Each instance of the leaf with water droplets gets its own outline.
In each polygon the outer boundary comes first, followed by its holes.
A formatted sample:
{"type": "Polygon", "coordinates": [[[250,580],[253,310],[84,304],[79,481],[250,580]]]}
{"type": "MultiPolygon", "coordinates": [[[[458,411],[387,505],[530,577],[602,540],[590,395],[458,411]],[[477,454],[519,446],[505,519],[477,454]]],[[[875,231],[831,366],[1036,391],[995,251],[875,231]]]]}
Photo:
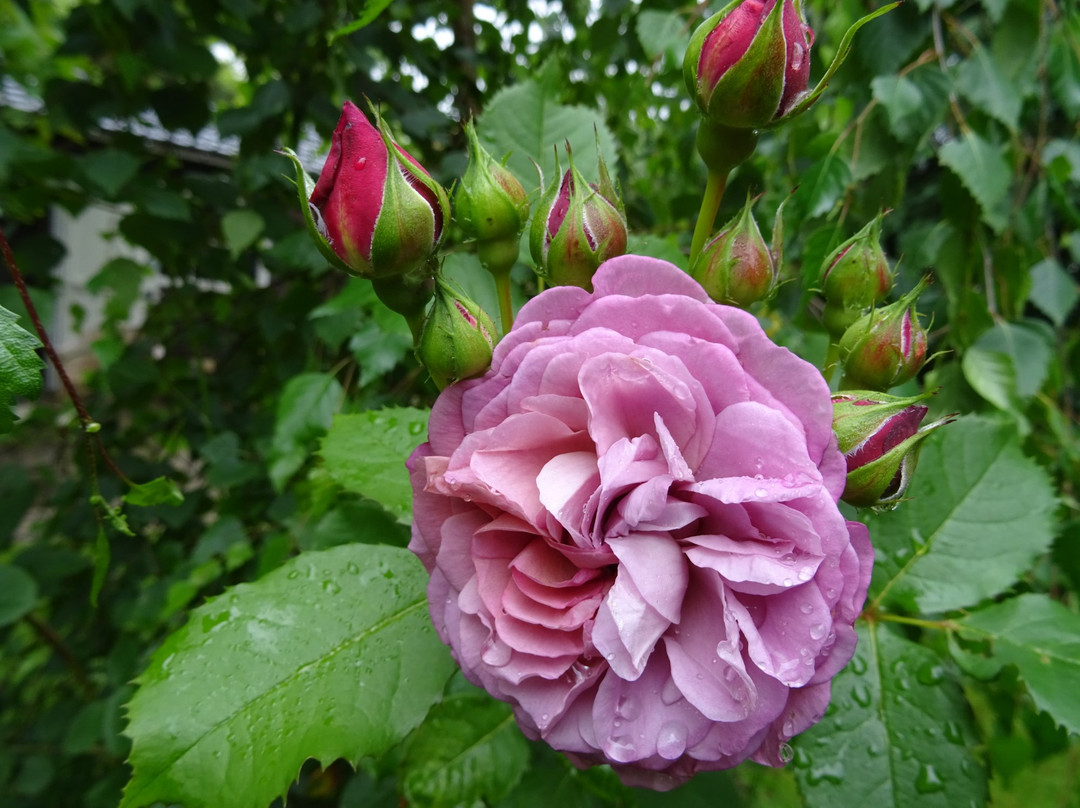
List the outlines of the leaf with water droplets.
{"type": "Polygon", "coordinates": [[[256,582],[235,587],[192,612],[187,624],[169,637],[153,657],[128,708],[133,776],[125,791],[122,808],[136,808],[158,802],[236,808],[264,808],[284,793],[306,759],[313,758],[327,764],[340,757],[355,763],[365,755],[379,755],[400,742],[417,725],[440,695],[454,665],[429,622],[426,593],[427,576],[417,559],[405,549],[370,545],[345,545],[325,551],[304,553],[256,582]]]}
{"type": "Polygon", "coordinates": [[[1071,733],[1080,733],[1080,703],[1076,700],[1080,688],[1080,616],[1042,594],[1025,594],[976,612],[962,621],[962,634],[978,639],[990,639],[995,659],[1001,663],[1015,665],[1037,706],[1048,713],[1071,733]]]}
{"type": "Polygon", "coordinates": [[[320,454],[330,475],[347,490],[363,495],[380,503],[402,524],[411,524],[412,508],[412,490],[405,462],[410,453],[425,440],[429,411],[408,407],[388,407],[361,413],[335,416],[330,430],[322,440],[320,454]]]}
{"type": "Polygon", "coordinates": [[[851,663],[834,679],[832,701],[824,719],[796,739],[795,771],[808,808],[835,808],[839,806],[874,806],[878,808],[977,806],[985,805],[987,789],[985,773],[973,755],[974,727],[970,711],[955,676],[937,655],[880,625],[859,624],[859,646],[851,663]]]}
{"type": "Polygon", "coordinates": [[[1006,422],[968,416],[930,435],[923,445],[913,483],[897,510],[871,516],[866,520],[877,552],[870,594],[873,603],[895,603],[910,611],[930,613],[969,607],[1010,587],[1053,542],[1052,512],[1057,500],[1045,472],[1023,453],[1015,428],[1006,422]]]}
{"type": "Polygon", "coordinates": [[[454,694],[432,709],[425,721],[410,737],[404,751],[401,778],[402,788],[410,804],[427,808],[449,808],[461,804],[471,804],[480,799],[491,805],[507,795],[524,773],[529,757],[529,748],[514,720],[510,707],[478,691],[454,694]]]}

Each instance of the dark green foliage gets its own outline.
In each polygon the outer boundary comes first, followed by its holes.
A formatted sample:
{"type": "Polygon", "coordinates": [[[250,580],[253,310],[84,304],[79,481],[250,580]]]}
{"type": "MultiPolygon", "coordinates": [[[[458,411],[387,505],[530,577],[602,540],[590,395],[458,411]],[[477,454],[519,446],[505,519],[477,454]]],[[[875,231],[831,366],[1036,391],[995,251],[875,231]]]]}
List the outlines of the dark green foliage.
{"type": "MultiPolygon", "coordinates": [[[[673,0],[569,0],[545,17],[523,0],[500,3],[497,22],[473,3],[285,0],[17,0],[0,6],[0,73],[28,89],[28,108],[0,104],[0,219],[47,324],[61,289],[52,272],[64,257],[78,264],[104,306],[104,323],[84,334],[97,368],[79,380],[105,446],[134,488],[90,456],[69,404],[51,391],[36,403],[40,366],[22,307],[11,287],[1,286],[0,338],[21,370],[0,396],[0,487],[0,790],[5,808],[114,807],[142,758],[123,730],[169,723],[145,705],[170,693],[132,686],[155,676],[227,598],[288,599],[288,578],[314,550],[347,566],[370,545],[377,558],[405,558],[409,505],[404,476],[376,472],[405,458],[436,390],[413,360],[408,326],[380,306],[368,284],[330,270],[306,234],[283,146],[298,148],[311,126],[326,145],[344,99],[370,98],[425,167],[447,187],[465,170],[464,117],[477,115],[483,141],[537,196],[531,156],[552,176],[555,146],[574,136],[576,164],[592,182],[597,141],[623,191],[633,246],[667,257],[686,255],[706,175],[693,147],[697,118],[682,88],[681,50],[706,9],[673,0]],[[141,252],[66,254],[48,221],[101,203],[119,212],[115,238],[141,252]],[[229,144],[207,152],[164,137],[212,125],[229,144]],[[157,284],[140,327],[127,325],[149,277],[157,284]],[[162,128],[154,137],[131,125],[153,113],[162,128]],[[347,463],[349,451],[369,454],[366,475],[347,463]]],[[[848,61],[810,112],[761,138],[756,154],[733,174],[717,222],[730,220],[750,194],[765,233],[785,198],[783,286],[764,319],[778,340],[821,362],[820,302],[794,281],[815,277],[825,256],[884,209],[883,242],[903,292],[929,271],[935,283],[919,302],[938,352],[919,382],[940,390],[932,414],[976,413],[928,440],[907,504],[869,519],[880,557],[857,661],[837,679],[835,709],[796,746],[793,768],[707,774],[667,796],[624,789],[607,769],[580,772],[542,745],[524,743],[501,704],[485,700],[456,677],[427,721],[398,747],[424,708],[366,747],[352,736],[325,750],[360,766],[308,764],[291,788],[289,806],[396,806],[403,795],[420,804],[602,806],[863,804],[985,804],[988,772],[994,803],[1022,805],[1034,782],[1063,805],[1078,792],[1076,592],[1080,584],[1077,280],[1080,262],[1080,19],[1075,0],[912,0],[858,32],[848,61]],[[458,753],[430,753],[441,733],[458,753]],[[838,769],[837,744],[858,751],[838,769]]],[[[822,74],[847,27],[877,4],[805,0],[816,35],[813,81],[822,74]]],[[[267,796],[283,792],[312,748],[299,743],[307,702],[296,702],[290,737],[281,770],[259,773],[267,796]]],[[[491,282],[464,248],[448,262],[469,294],[494,314],[491,282]]],[[[514,273],[517,303],[536,288],[521,265],[514,273]]],[[[421,580],[397,597],[419,604],[421,580]]]]}

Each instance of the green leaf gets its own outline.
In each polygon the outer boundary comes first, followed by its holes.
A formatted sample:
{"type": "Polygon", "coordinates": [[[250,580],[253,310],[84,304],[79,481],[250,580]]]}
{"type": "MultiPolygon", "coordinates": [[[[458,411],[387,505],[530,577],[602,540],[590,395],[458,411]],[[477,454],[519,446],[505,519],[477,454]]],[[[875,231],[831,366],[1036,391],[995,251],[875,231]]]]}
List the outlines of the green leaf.
{"type": "Polygon", "coordinates": [[[917,469],[906,500],[896,510],[870,516],[867,521],[877,554],[870,594],[875,603],[898,601],[908,608],[927,614],[968,607],[1009,587],[1053,541],[1052,512],[1057,499],[1044,471],[1022,453],[1016,430],[1007,423],[968,415],[934,433],[924,442],[917,469]]]}
{"type": "Polygon", "coordinates": [[[1027,320],[1018,322],[1001,322],[980,336],[973,347],[984,350],[1003,353],[1009,358],[1015,369],[1017,395],[1024,400],[1030,399],[1040,391],[1047,377],[1054,350],[1054,336],[1052,330],[1043,323],[1035,320],[1027,320]]]}
{"type": "MultiPolygon", "coordinates": [[[[1066,24],[1054,26],[1051,32],[1047,74],[1054,97],[1062,108],[1065,114],[1073,119],[1080,117],[1080,57],[1070,39],[1066,24]]],[[[1073,19],[1073,30],[1080,30],[1073,19]]]]}
{"type": "Polygon", "coordinates": [[[964,377],[974,390],[989,402],[1001,410],[1014,416],[1025,433],[1029,427],[1023,412],[1023,404],[1018,395],[1017,371],[1014,362],[1006,353],[972,346],[964,355],[961,364],[964,377]]]}
{"type": "Polygon", "coordinates": [[[490,804],[501,799],[511,791],[523,774],[529,757],[529,748],[516,724],[510,707],[481,691],[455,694],[433,708],[423,723],[409,739],[404,751],[401,780],[403,791],[410,804],[430,808],[449,808],[461,804],[469,805],[481,799],[490,804]]]}
{"type": "Polygon", "coordinates": [[[412,490],[405,462],[410,453],[425,440],[429,411],[406,407],[389,407],[357,414],[336,416],[327,435],[323,438],[319,452],[332,478],[347,490],[361,494],[380,503],[402,523],[411,523],[412,490]]]}
{"type": "Polygon", "coordinates": [[[36,336],[28,332],[17,324],[17,315],[0,306],[0,434],[11,431],[15,418],[11,409],[16,397],[36,398],[40,393],[42,385],[42,371],[44,364],[35,351],[41,345],[36,336]]]}
{"type": "Polygon", "coordinates": [[[237,586],[193,611],[187,624],[163,643],[138,681],[139,687],[128,708],[133,776],[124,793],[123,808],[135,808],[158,802],[236,808],[264,808],[284,793],[308,757],[327,764],[340,757],[355,764],[362,756],[383,754],[417,726],[441,693],[454,665],[431,627],[425,593],[427,576],[417,559],[405,549],[350,544],[320,553],[304,553],[256,582],[237,586]]]}
{"type": "Polygon", "coordinates": [[[133,538],[135,534],[131,529],[128,524],[126,516],[120,507],[113,507],[100,494],[94,494],[89,499],[89,503],[96,508],[100,508],[104,517],[114,530],[122,534],[133,538]]]}
{"type": "Polygon", "coordinates": [[[995,658],[1006,664],[1015,665],[1037,707],[1047,712],[1071,733],[1080,733],[1080,702],[1076,699],[1080,690],[1080,616],[1043,594],[1024,594],[974,613],[960,622],[962,633],[980,639],[989,638],[995,658]]]}
{"type": "Polygon", "coordinates": [[[35,607],[38,596],[38,588],[37,583],[33,577],[19,566],[7,564],[0,564],[0,627],[6,626],[20,619],[35,607]]]}
{"type": "Polygon", "coordinates": [[[113,148],[108,148],[91,152],[79,158],[78,163],[87,179],[108,198],[114,198],[129,181],[134,178],[139,168],[139,159],[130,152],[113,148]]]}
{"type": "Polygon", "coordinates": [[[1011,170],[1001,148],[988,142],[975,132],[968,130],[961,139],[952,140],[940,148],[939,160],[957,175],[963,184],[976,200],[982,212],[982,220],[997,233],[1001,233],[1008,224],[1008,194],[1011,182],[1011,170]]]}
{"type": "Polygon", "coordinates": [[[99,595],[106,578],[111,559],[111,550],[106,531],[103,524],[99,524],[95,544],[93,556],[94,562],[89,601],[93,607],[97,608],[99,595]]]}
{"type": "Polygon", "coordinates": [[[684,16],[673,12],[653,10],[642,10],[637,17],[636,33],[644,51],[652,59],[664,58],[668,66],[680,67],[690,34],[687,21],[684,16]]]}
{"type": "Polygon", "coordinates": [[[973,722],[961,688],[942,660],[929,649],[904,639],[879,624],[860,624],[858,649],[850,664],[833,680],[831,702],[824,719],[795,740],[795,768],[807,808],[835,808],[839,806],[873,806],[877,808],[924,808],[985,805],[987,789],[985,774],[971,751],[975,738],[973,722]]]}
{"type": "Polygon", "coordinates": [[[972,53],[956,70],[955,85],[958,91],[974,105],[1003,124],[1012,132],[1016,131],[1022,104],[1022,92],[1002,71],[990,53],[979,45],[972,53]]]}
{"type": "Polygon", "coordinates": [[[331,44],[340,37],[348,35],[366,26],[372,22],[391,4],[392,0],[364,0],[356,20],[351,23],[336,30],[328,37],[331,44]]]}
{"type": "Polygon", "coordinates": [[[126,504],[145,507],[157,505],[180,505],[184,500],[183,495],[175,481],[162,476],[146,483],[138,484],[132,484],[123,498],[126,504]]]}
{"type": "Polygon", "coordinates": [[[1036,264],[1031,270],[1032,287],[1029,300],[1043,312],[1058,327],[1062,326],[1080,299],[1077,283],[1055,259],[1048,257],[1036,264]]]}
{"type": "Polygon", "coordinates": [[[840,153],[830,152],[824,158],[810,166],[801,176],[801,182],[793,194],[789,203],[789,210],[795,212],[794,221],[821,216],[829,212],[843,196],[852,179],[848,161],[840,153]]]}
{"type": "Polygon", "coordinates": [[[250,209],[238,209],[225,214],[222,218],[221,224],[223,236],[231,257],[234,260],[255,242],[265,228],[265,222],[262,216],[250,209]]]}
{"type": "Polygon", "coordinates": [[[870,83],[874,97],[885,109],[888,118],[890,131],[902,142],[914,141],[923,133],[922,123],[925,106],[923,96],[918,86],[906,76],[890,75],[876,77],[870,83]]]}
{"type": "Polygon", "coordinates": [[[127,318],[133,304],[139,299],[142,280],[151,274],[150,267],[127,258],[119,257],[107,262],[87,283],[87,289],[96,294],[111,292],[105,307],[105,315],[112,320],[123,320],[127,318]]]}
{"type": "Polygon", "coordinates": [[[558,103],[549,89],[538,81],[528,80],[499,91],[487,105],[477,125],[477,131],[484,146],[498,159],[510,153],[506,164],[527,189],[537,174],[529,158],[541,166],[547,184],[551,184],[555,169],[555,146],[562,148],[565,141],[570,143],[577,166],[589,180],[595,179],[594,168],[597,164],[597,139],[607,164],[614,166],[617,155],[615,140],[600,111],[582,106],[566,106],[558,103]]]}
{"type": "Polygon", "coordinates": [[[289,478],[302,466],[308,455],[308,445],[327,431],[335,413],[339,408],[344,397],[344,391],[339,382],[332,375],[319,373],[303,373],[292,378],[286,385],[278,402],[276,422],[271,444],[269,476],[276,489],[281,490],[289,478]]]}

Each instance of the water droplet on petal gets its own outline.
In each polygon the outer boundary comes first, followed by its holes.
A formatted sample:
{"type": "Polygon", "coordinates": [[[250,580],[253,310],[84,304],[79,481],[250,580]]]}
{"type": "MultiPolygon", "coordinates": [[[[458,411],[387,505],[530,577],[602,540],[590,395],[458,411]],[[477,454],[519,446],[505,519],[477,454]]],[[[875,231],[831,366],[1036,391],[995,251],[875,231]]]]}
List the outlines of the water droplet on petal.
{"type": "Polygon", "coordinates": [[[640,704],[638,700],[630,696],[623,695],[618,698],[615,710],[616,715],[621,717],[629,721],[636,719],[640,714],[640,704]]]}
{"type": "Polygon", "coordinates": [[[794,752],[791,746],[786,743],[781,743],[778,750],[778,755],[782,763],[789,763],[794,757],[794,752]]]}
{"type": "Polygon", "coordinates": [[[794,584],[793,580],[789,578],[785,578],[782,582],[783,587],[790,587],[794,584]]]}
{"type": "Polygon", "coordinates": [[[800,70],[805,56],[805,49],[800,43],[792,43],[792,51],[789,71],[796,71],[800,70]]]}
{"type": "Polygon", "coordinates": [[[366,167],[367,157],[361,157],[356,160],[355,167],[358,170],[362,170],[366,167]]]}
{"type": "Polygon", "coordinates": [[[661,726],[657,738],[657,753],[666,760],[674,760],[680,757],[685,750],[688,731],[686,725],[678,721],[667,721],[661,726]]]}
{"type": "Polygon", "coordinates": [[[800,606],[800,611],[804,614],[811,614],[813,611],[813,604],[805,603],[800,606]]]}
{"type": "Polygon", "coordinates": [[[826,635],[826,626],[823,624],[815,624],[810,629],[810,637],[814,640],[820,640],[826,635]]]}
{"type": "Polygon", "coordinates": [[[759,488],[755,490],[755,495],[759,498],[764,498],[768,495],[768,491],[764,488],[759,488]]]}

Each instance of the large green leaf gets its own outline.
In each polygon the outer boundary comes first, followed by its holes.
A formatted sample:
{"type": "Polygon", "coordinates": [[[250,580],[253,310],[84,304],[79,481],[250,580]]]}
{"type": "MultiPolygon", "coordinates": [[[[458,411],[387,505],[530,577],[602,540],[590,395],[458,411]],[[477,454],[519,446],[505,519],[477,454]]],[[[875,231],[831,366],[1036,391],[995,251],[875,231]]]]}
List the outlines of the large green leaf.
{"type": "Polygon", "coordinates": [[[411,805],[447,808],[462,804],[469,805],[483,798],[489,805],[507,795],[523,775],[529,756],[529,748],[515,722],[510,707],[481,692],[457,693],[434,707],[424,722],[410,738],[404,753],[402,780],[403,790],[411,805]]]}
{"type": "Polygon", "coordinates": [[[18,620],[33,608],[38,598],[38,588],[37,583],[33,577],[19,566],[4,564],[0,564],[0,627],[5,626],[18,620]]]}
{"type": "Polygon", "coordinates": [[[859,626],[859,644],[852,662],[833,680],[831,704],[823,720],[796,739],[795,770],[808,808],[836,808],[840,806],[888,808],[980,806],[986,803],[986,776],[970,750],[974,742],[973,722],[961,689],[940,658],[927,648],[904,639],[879,624],[859,626]]]}
{"type": "Polygon", "coordinates": [[[412,491],[405,463],[407,457],[425,438],[429,411],[406,407],[389,407],[364,413],[336,416],[328,433],[323,439],[319,451],[331,476],[347,490],[359,493],[380,503],[402,523],[411,523],[412,491]]]}
{"type": "MultiPolygon", "coordinates": [[[[477,129],[484,146],[498,159],[508,154],[507,165],[527,189],[533,182],[537,174],[530,160],[542,167],[546,184],[553,182],[555,166],[555,146],[561,150],[564,143],[570,143],[576,164],[588,179],[596,180],[597,142],[607,163],[613,166],[617,155],[615,140],[600,111],[581,106],[568,106],[558,103],[554,89],[543,79],[525,81],[502,90],[493,97],[486,107],[477,129]]],[[[564,170],[567,166],[564,158],[561,165],[564,170]]]]}
{"type": "Polygon", "coordinates": [[[17,396],[35,398],[40,394],[42,383],[41,370],[45,365],[35,352],[40,345],[38,338],[18,325],[16,315],[0,306],[0,434],[10,431],[15,419],[10,407],[17,396]]]}
{"type": "Polygon", "coordinates": [[[908,497],[895,511],[870,516],[867,520],[877,553],[871,595],[875,603],[892,602],[923,612],[939,612],[971,606],[1011,585],[1052,542],[1052,510],[1057,500],[1044,471],[1022,453],[1016,430],[1006,422],[968,416],[936,432],[925,441],[908,497]]]}
{"type": "Polygon", "coordinates": [[[305,553],[254,583],[238,586],[193,611],[187,624],[168,638],[154,655],[129,706],[133,776],[124,793],[123,808],[163,802],[194,808],[264,808],[284,792],[309,757],[327,763],[342,757],[354,763],[364,756],[382,754],[418,725],[442,691],[453,665],[430,625],[425,592],[427,577],[418,561],[407,550],[371,545],[347,545],[323,552],[305,553]]]}
{"type": "Polygon", "coordinates": [[[961,633],[980,639],[990,639],[996,659],[1002,663],[1015,665],[1037,706],[1047,712],[1071,733],[1080,733],[1080,701],[1076,698],[1080,690],[1080,616],[1042,594],[1026,594],[994,605],[973,614],[961,621],[961,633]]]}
{"type": "Polygon", "coordinates": [[[952,140],[940,148],[939,156],[940,162],[954,172],[975,199],[981,209],[983,221],[999,234],[1004,230],[1008,222],[1008,196],[1011,180],[1011,170],[1001,148],[989,142],[970,129],[960,139],[952,140]]]}
{"type": "Polygon", "coordinates": [[[1004,124],[1011,131],[1016,131],[1022,104],[1022,95],[1019,89],[1003,72],[988,50],[980,46],[960,65],[956,73],[956,86],[959,92],[975,105],[1004,124]]]}

